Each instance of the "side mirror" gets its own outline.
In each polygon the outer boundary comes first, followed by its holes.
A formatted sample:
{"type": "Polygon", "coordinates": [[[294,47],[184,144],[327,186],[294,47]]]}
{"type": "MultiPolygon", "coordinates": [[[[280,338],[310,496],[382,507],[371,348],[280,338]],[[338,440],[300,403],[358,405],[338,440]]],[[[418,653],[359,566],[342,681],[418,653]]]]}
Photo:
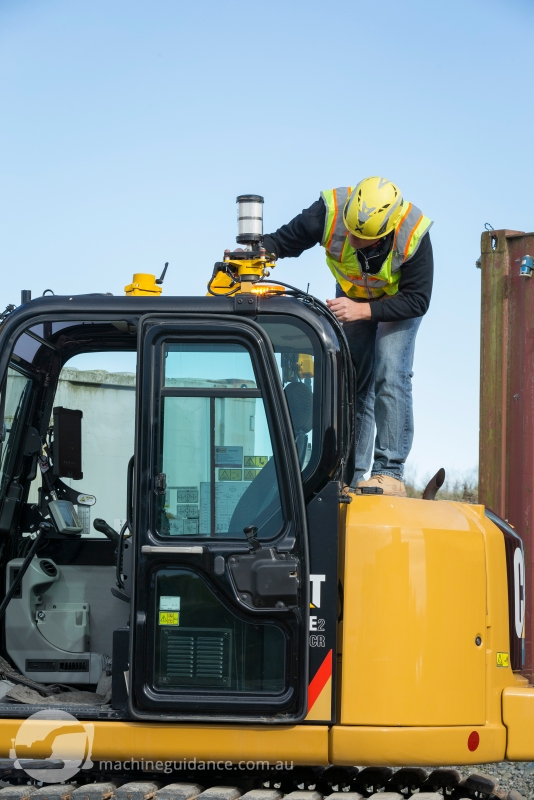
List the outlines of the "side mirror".
{"type": "Polygon", "coordinates": [[[79,480],[83,478],[82,465],[82,422],[83,412],[79,410],[73,410],[62,407],[53,408],[54,428],[53,453],[53,468],[52,473],[54,477],[64,477],[79,480]]]}

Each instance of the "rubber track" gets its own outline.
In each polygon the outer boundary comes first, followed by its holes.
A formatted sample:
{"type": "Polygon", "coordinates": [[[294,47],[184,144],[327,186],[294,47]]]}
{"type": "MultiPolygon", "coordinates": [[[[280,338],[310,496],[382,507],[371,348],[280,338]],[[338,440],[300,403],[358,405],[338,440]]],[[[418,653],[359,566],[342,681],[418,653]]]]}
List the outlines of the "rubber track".
{"type": "MultiPolygon", "coordinates": [[[[419,768],[404,768],[394,771],[389,768],[334,768],[324,769],[299,767],[274,778],[256,775],[244,776],[240,782],[230,772],[236,783],[246,784],[246,789],[220,783],[221,776],[214,777],[213,785],[205,787],[210,781],[204,772],[203,783],[161,780],[162,774],[153,775],[154,780],[124,780],[114,775],[112,780],[103,783],[104,775],[98,775],[98,782],[57,784],[39,786],[26,784],[27,777],[20,779],[18,770],[4,777],[14,782],[0,790],[0,800],[367,800],[406,800],[414,795],[420,800],[526,800],[517,790],[502,791],[493,777],[482,773],[473,773],[463,781],[457,770],[442,768],[429,773],[419,768]]],[[[94,779],[94,774],[83,776],[94,779]]]]}

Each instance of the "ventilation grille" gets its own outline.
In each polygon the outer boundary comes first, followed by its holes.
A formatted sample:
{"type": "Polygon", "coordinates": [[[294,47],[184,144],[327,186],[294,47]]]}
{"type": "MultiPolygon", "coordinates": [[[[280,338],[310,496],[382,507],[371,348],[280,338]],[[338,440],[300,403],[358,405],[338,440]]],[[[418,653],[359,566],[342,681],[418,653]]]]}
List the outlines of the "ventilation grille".
{"type": "Polygon", "coordinates": [[[81,659],[79,660],[26,660],[26,672],[89,672],[89,660],[81,659]]]}
{"type": "Polygon", "coordinates": [[[53,660],[27,660],[25,672],[57,672],[57,662],[53,660]]]}
{"type": "Polygon", "coordinates": [[[222,637],[198,637],[196,644],[197,656],[196,672],[198,677],[202,677],[219,679],[223,679],[224,675],[224,642],[222,637]]]}
{"type": "Polygon", "coordinates": [[[181,677],[194,678],[194,661],[195,639],[192,637],[173,637],[169,640],[167,648],[166,672],[168,677],[181,677]]]}
{"type": "Polygon", "coordinates": [[[69,660],[67,661],[58,661],[58,672],[89,672],[89,660],[69,660]]]}
{"type": "Polygon", "coordinates": [[[57,569],[54,563],[46,559],[42,559],[39,563],[41,569],[47,576],[51,577],[55,577],[58,573],[57,569]]]}
{"type": "Polygon", "coordinates": [[[160,685],[204,688],[229,687],[231,675],[231,651],[232,631],[224,629],[190,629],[172,630],[160,627],[161,655],[160,669],[157,678],[160,685]]]}

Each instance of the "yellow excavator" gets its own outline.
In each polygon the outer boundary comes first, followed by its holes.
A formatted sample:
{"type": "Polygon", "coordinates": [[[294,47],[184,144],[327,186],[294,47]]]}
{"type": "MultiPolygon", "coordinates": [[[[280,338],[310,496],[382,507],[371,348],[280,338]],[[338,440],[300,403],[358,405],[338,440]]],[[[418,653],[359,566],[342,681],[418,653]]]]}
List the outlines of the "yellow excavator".
{"type": "Polygon", "coordinates": [[[216,264],[205,297],[162,296],[163,277],[136,273],[123,298],[104,294],[31,296],[24,290],[20,307],[7,307],[0,324],[0,573],[5,588],[0,610],[0,800],[50,799],[190,800],[198,795],[207,800],[275,800],[286,794],[293,800],[384,798],[505,798],[492,779],[480,772],[463,779],[454,766],[506,760],[534,760],[534,689],[522,675],[525,629],[525,563],[522,542],[516,531],[483,506],[435,500],[443,474],[429,483],[422,500],[343,491],[351,472],[354,413],[353,366],[341,326],[325,305],[306,292],[269,279],[274,264],[262,245],[262,197],[247,195],[238,197],[238,247],[216,264]]]}

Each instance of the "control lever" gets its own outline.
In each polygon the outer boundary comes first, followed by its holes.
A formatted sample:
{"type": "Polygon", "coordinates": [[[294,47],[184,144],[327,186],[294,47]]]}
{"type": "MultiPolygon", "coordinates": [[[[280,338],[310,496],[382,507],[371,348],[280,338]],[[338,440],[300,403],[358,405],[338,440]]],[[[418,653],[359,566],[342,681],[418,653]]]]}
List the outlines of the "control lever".
{"type": "Polygon", "coordinates": [[[101,533],[102,533],[116,545],[118,545],[120,539],[119,535],[104,519],[100,518],[96,518],[93,522],[94,529],[101,533]]]}
{"type": "MultiPolygon", "coordinates": [[[[127,519],[121,529],[118,539],[118,545],[116,567],[116,578],[117,590],[111,589],[113,595],[124,600],[128,596],[121,591],[125,588],[122,573],[122,567],[124,539],[133,535],[133,500],[134,466],[134,455],[129,460],[127,471],[127,502],[126,515],[127,519]]],[[[164,473],[162,477],[166,480],[164,473]]]]}
{"type": "Polygon", "coordinates": [[[255,526],[246,526],[243,530],[247,538],[247,542],[251,547],[253,551],[261,549],[261,545],[256,538],[256,534],[259,529],[255,526]]]}

